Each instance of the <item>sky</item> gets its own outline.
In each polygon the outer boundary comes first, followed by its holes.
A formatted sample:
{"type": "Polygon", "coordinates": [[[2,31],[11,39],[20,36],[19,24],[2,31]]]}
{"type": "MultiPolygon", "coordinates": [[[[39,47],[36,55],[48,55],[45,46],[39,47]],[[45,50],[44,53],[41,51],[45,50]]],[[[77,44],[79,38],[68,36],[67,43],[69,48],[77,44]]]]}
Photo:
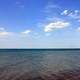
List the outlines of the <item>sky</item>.
{"type": "Polygon", "coordinates": [[[0,48],[80,48],[80,0],[0,0],[0,48]]]}

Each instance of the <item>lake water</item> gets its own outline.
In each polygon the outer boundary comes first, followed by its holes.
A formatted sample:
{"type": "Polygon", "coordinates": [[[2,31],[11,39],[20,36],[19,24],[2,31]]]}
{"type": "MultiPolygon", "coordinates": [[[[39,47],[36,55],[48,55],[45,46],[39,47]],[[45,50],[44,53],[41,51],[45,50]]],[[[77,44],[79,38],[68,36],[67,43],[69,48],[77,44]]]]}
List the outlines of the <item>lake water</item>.
{"type": "Polygon", "coordinates": [[[31,73],[31,75],[35,76],[40,74],[44,74],[55,73],[60,71],[67,70],[75,69],[80,67],[80,52],[79,48],[78,50],[68,49],[70,50],[66,49],[65,50],[63,49],[43,49],[45,50],[41,49],[1,49],[0,52],[0,74],[3,76],[0,76],[0,77],[8,75],[12,75],[11,74],[13,75],[14,73],[22,75],[22,74],[27,73],[31,73]]]}

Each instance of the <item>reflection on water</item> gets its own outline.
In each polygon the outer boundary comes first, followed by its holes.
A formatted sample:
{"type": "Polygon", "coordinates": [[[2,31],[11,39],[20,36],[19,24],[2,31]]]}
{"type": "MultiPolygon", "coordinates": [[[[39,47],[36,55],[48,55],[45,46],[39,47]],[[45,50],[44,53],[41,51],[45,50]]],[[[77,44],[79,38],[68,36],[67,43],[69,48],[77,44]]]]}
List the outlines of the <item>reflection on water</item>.
{"type": "Polygon", "coordinates": [[[46,50],[17,50],[19,51],[13,50],[6,50],[8,51],[2,50],[4,51],[0,51],[0,73],[1,75],[4,71],[4,74],[2,75],[6,75],[6,73],[8,73],[7,75],[14,74],[12,73],[20,74],[20,75],[25,73],[27,72],[28,74],[28,72],[32,74],[34,76],[41,74],[46,74],[55,72],[55,73],[59,71],[72,69],[80,67],[80,50],[59,50],[61,51],[57,50],[59,51],[55,50],[48,50],[50,51],[46,50]]]}

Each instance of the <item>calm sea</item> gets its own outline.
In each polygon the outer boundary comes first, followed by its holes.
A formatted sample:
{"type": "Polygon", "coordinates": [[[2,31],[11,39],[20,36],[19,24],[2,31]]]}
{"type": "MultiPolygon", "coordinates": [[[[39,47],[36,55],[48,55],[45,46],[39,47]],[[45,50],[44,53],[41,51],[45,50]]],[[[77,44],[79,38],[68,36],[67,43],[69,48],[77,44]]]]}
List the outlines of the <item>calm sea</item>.
{"type": "Polygon", "coordinates": [[[80,50],[78,49],[68,49],[70,50],[66,49],[43,49],[45,50],[41,49],[0,49],[0,73],[3,72],[12,74],[13,73],[20,73],[21,71],[21,74],[25,72],[28,72],[32,74],[32,75],[36,75],[36,74],[38,75],[40,73],[44,73],[42,74],[46,73],[59,72],[57,71],[67,70],[71,69],[78,68],[80,67],[80,50]]]}

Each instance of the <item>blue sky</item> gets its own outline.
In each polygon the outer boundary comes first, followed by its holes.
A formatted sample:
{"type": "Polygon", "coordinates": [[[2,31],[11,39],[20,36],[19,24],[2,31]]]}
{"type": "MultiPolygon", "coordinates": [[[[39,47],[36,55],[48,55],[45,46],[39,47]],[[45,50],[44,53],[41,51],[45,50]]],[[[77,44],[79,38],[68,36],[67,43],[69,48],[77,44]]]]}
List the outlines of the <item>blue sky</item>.
{"type": "Polygon", "coordinates": [[[80,0],[0,0],[0,48],[80,48],[80,5],[80,0]]]}

